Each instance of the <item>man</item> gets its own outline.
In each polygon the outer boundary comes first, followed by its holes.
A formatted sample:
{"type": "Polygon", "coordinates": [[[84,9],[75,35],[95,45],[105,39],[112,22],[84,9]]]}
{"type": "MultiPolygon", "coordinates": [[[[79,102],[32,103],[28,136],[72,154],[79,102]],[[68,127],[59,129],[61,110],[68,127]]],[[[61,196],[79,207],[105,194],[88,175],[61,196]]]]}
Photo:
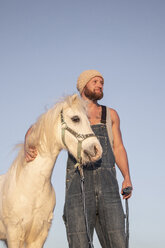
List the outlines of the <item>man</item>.
{"type": "MultiPolygon", "coordinates": [[[[87,101],[88,116],[93,130],[100,141],[103,149],[103,157],[96,163],[84,166],[84,174],[85,180],[84,185],[87,216],[90,235],[93,236],[94,227],[95,228],[102,247],[105,248],[125,248],[124,215],[118,189],[118,184],[116,179],[115,164],[116,163],[120,170],[124,178],[121,193],[123,193],[123,188],[132,187],[129,170],[127,155],[122,140],[120,129],[120,122],[118,114],[115,110],[99,105],[97,101],[103,97],[103,92],[104,80],[102,75],[96,70],[87,70],[80,74],[77,83],[77,87],[83,99],[87,101]],[[106,113],[112,120],[107,123],[106,113]]],[[[69,154],[67,165],[66,188],[66,197],[64,211],[64,219],[66,226],[68,240],[70,248],[88,248],[89,246],[87,236],[85,220],[83,210],[83,205],[82,201],[79,175],[74,170],[75,159],[69,154]]],[[[131,195],[131,193],[122,197],[128,199],[131,195]]]]}
{"type": "MultiPolygon", "coordinates": [[[[118,184],[116,178],[115,163],[117,164],[124,178],[121,193],[123,193],[123,188],[132,187],[129,170],[127,155],[122,140],[120,129],[120,120],[116,111],[110,108],[107,108],[98,104],[98,100],[102,99],[104,82],[103,76],[97,70],[88,70],[81,73],[77,82],[77,87],[83,99],[87,101],[87,110],[92,129],[100,141],[103,149],[103,154],[101,159],[95,163],[84,166],[83,170],[85,179],[84,184],[86,207],[86,212],[90,235],[93,237],[94,228],[95,229],[102,247],[105,248],[125,248],[125,234],[124,215],[118,188],[118,184]]],[[[82,195],[80,184],[80,177],[78,171],[74,167],[76,160],[69,154],[67,163],[66,186],[66,194],[63,219],[66,225],[67,236],[69,245],[70,248],[89,248],[89,243],[83,209],[82,195]]],[[[27,161],[34,159],[37,153],[35,149],[31,148],[26,153],[26,157],[27,161]]],[[[131,195],[131,193],[122,197],[127,200],[131,195]]]]}

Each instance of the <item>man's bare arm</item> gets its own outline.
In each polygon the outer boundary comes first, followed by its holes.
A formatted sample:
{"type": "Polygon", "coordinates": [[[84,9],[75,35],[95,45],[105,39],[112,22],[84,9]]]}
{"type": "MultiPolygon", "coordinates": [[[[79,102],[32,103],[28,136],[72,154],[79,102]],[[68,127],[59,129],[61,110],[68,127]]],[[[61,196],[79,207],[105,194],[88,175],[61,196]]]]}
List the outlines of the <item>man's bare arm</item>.
{"type": "MultiPolygon", "coordinates": [[[[116,111],[112,109],[110,109],[110,111],[112,122],[112,130],[114,141],[114,145],[113,149],[115,157],[116,163],[122,174],[124,178],[124,181],[123,181],[121,193],[123,193],[123,189],[128,187],[132,187],[132,185],[130,177],[129,167],[127,155],[125,148],[123,144],[122,137],[120,129],[120,120],[118,115],[116,111]]],[[[125,195],[122,197],[126,199],[129,198],[131,196],[131,192],[129,195],[125,195]]]]}

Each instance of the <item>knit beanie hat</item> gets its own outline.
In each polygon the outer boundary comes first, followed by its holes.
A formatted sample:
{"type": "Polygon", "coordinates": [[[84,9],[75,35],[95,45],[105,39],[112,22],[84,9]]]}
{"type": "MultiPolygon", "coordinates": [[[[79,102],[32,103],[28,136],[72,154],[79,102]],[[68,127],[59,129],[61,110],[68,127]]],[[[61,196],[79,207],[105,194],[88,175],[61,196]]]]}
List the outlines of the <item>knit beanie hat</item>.
{"type": "Polygon", "coordinates": [[[80,93],[81,94],[84,88],[89,81],[93,78],[97,76],[102,77],[103,79],[104,81],[104,79],[100,72],[99,72],[96,70],[87,70],[83,72],[82,72],[78,78],[77,83],[77,88],[80,93]]]}

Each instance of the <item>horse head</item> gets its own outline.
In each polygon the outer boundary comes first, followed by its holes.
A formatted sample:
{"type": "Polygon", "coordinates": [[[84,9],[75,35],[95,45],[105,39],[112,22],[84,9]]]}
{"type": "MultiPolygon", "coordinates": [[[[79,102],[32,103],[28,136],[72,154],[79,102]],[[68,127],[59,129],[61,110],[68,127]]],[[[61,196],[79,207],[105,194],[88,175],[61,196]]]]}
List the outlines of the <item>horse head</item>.
{"type": "Polygon", "coordinates": [[[27,144],[33,146],[37,147],[37,149],[42,156],[49,153],[52,158],[57,156],[61,149],[67,149],[78,161],[81,157],[81,163],[85,164],[90,162],[94,162],[100,159],[102,154],[102,148],[98,140],[94,134],[91,128],[90,123],[87,116],[86,109],[86,104],[77,94],[73,94],[75,95],[68,96],[64,99],[56,104],[44,114],[40,116],[37,122],[34,124],[31,132],[27,139],[27,144]]]}
{"type": "Polygon", "coordinates": [[[60,124],[58,125],[59,129],[58,133],[60,133],[59,138],[62,148],[67,149],[79,162],[81,158],[81,164],[86,164],[90,162],[94,162],[101,158],[102,152],[102,148],[98,140],[94,134],[91,128],[86,112],[86,106],[84,101],[76,94],[68,97],[63,105],[58,121],[60,124]]]}

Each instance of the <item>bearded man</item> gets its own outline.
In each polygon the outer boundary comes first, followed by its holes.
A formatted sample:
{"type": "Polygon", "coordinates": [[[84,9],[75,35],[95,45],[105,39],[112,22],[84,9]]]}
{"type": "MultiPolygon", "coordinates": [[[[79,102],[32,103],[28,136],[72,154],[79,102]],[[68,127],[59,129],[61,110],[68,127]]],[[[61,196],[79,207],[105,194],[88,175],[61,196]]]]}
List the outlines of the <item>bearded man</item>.
{"type": "MultiPolygon", "coordinates": [[[[100,243],[103,248],[126,248],[125,235],[125,227],[124,214],[119,193],[118,183],[116,177],[115,163],[119,167],[124,179],[122,186],[121,193],[122,194],[124,188],[132,187],[129,170],[127,154],[123,144],[120,128],[120,120],[117,112],[113,109],[98,104],[98,100],[103,99],[103,93],[104,79],[100,72],[93,70],[88,70],[81,73],[77,82],[77,88],[82,98],[87,101],[87,112],[92,129],[99,140],[103,150],[103,156],[99,161],[87,165],[83,167],[84,177],[85,178],[84,185],[86,207],[87,223],[85,221],[80,183],[80,174],[75,170],[74,165],[77,163],[71,154],[68,155],[66,179],[66,193],[64,210],[64,214],[63,216],[66,227],[68,242],[70,248],[86,248],[90,247],[86,224],[88,224],[91,239],[93,239],[94,228],[95,229],[99,239],[100,243]]],[[[128,199],[131,195],[131,193],[124,196],[123,198],[128,199]]]]}

